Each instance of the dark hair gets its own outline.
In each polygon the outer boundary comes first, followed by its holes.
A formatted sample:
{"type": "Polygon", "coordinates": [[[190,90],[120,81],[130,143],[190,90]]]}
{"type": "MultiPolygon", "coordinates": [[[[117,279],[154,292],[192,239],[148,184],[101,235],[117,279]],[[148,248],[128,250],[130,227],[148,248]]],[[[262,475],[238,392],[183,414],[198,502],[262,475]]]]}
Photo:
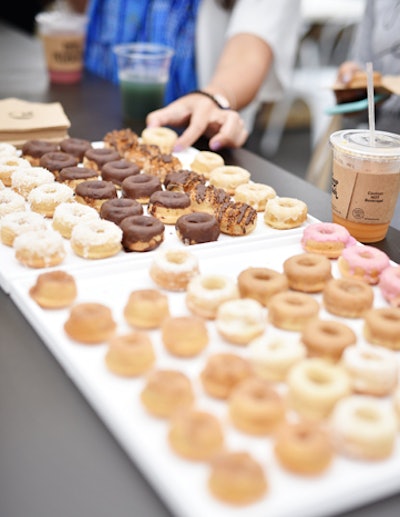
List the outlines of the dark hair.
{"type": "Polygon", "coordinates": [[[218,0],[218,2],[223,8],[228,10],[232,9],[234,5],[236,0],[218,0]]]}

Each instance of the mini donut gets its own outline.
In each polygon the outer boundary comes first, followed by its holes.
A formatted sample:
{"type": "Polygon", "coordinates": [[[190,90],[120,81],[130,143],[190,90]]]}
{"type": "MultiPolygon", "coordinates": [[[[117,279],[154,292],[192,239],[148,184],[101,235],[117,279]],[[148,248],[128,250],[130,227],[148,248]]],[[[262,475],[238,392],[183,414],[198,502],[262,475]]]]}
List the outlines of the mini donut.
{"type": "Polygon", "coordinates": [[[192,406],[195,400],[195,396],[191,381],[187,375],[180,371],[169,369],[152,370],[147,376],[144,386],[140,394],[140,400],[147,411],[152,415],[161,418],[170,418],[175,413],[182,408],[188,408],[192,406]]]}
{"type": "Polygon", "coordinates": [[[4,157],[17,156],[19,155],[19,151],[18,151],[17,147],[12,144],[5,142],[0,142],[0,157],[4,157]]]}
{"type": "Polygon", "coordinates": [[[7,188],[7,189],[0,190],[0,219],[7,214],[19,211],[24,211],[26,208],[25,198],[21,195],[14,191],[7,188]]]}
{"type": "Polygon", "coordinates": [[[42,268],[55,266],[61,263],[67,255],[61,235],[57,232],[50,229],[38,230],[25,232],[17,236],[14,240],[13,246],[15,251],[15,258],[24,265],[33,268],[42,268]]]}
{"type": "Polygon", "coordinates": [[[191,213],[191,205],[190,198],[185,192],[167,191],[155,191],[150,197],[147,209],[148,214],[159,219],[165,224],[175,224],[178,218],[183,215],[191,213]]]}
{"type": "Polygon", "coordinates": [[[338,258],[342,252],[344,248],[355,244],[355,240],[350,234],[346,228],[336,223],[323,222],[319,222],[308,225],[304,230],[301,241],[301,245],[306,252],[309,252],[324,255],[329,258],[334,259],[338,258]]]}
{"type": "Polygon", "coordinates": [[[101,218],[111,221],[118,225],[119,225],[122,220],[127,217],[137,215],[143,215],[143,206],[137,201],[132,199],[124,198],[113,198],[105,201],[101,206],[99,214],[101,218]]]}
{"type": "Polygon", "coordinates": [[[207,274],[205,275],[199,274],[189,281],[187,288],[186,295],[186,304],[190,311],[197,315],[207,319],[215,319],[219,305],[226,301],[239,298],[239,294],[236,282],[227,276],[215,274],[207,274]]]}
{"type": "Polygon", "coordinates": [[[48,169],[33,166],[29,168],[20,168],[13,172],[11,179],[11,188],[16,192],[23,196],[26,200],[32,189],[40,185],[52,183],[56,180],[54,176],[48,169]]]}
{"type": "Polygon", "coordinates": [[[215,215],[217,209],[221,210],[221,208],[231,203],[232,201],[230,196],[223,188],[217,188],[212,185],[200,183],[196,183],[188,192],[190,196],[192,209],[193,212],[206,212],[215,215]]]}
{"type": "Polygon", "coordinates": [[[49,152],[42,155],[39,162],[39,166],[51,171],[55,176],[57,180],[59,172],[62,168],[78,166],[79,160],[76,156],[66,153],[62,151],[56,151],[54,152],[49,152]]]}
{"type": "Polygon", "coordinates": [[[327,470],[331,465],[334,457],[334,450],[330,440],[329,434],[316,423],[302,420],[295,422],[284,422],[280,427],[276,435],[274,446],[274,453],[280,464],[287,471],[300,475],[313,476],[321,474],[327,470]]]}
{"type": "Polygon", "coordinates": [[[12,175],[17,169],[22,168],[30,168],[31,164],[26,160],[15,155],[9,156],[0,156],[0,179],[5,187],[11,187],[12,183],[11,179],[12,175]]]}
{"type": "Polygon", "coordinates": [[[113,317],[112,312],[109,307],[100,303],[87,302],[73,305],[70,311],[67,319],[64,324],[64,329],[69,338],[77,342],[90,345],[100,344],[107,341],[114,334],[117,325],[113,317]]]}
{"type": "Polygon", "coordinates": [[[165,127],[154,127],[152,128],[145,128],[141,134],[141,138],[144,144],[157,145],[162,153],[171,153],[173,149],[175,143],[179,135],[173,130],[169,128],[165,127]]]}
{"type": "Polygon", "coordinates": [[[399,367],[395,353],[392,351],[379,346],[375,346],[365,343],[358,343],[345,349],[342,356],[342,363],[350,375],[354,392],[374,396],[388,396],[393,392],[397,385],[398,381],[399,367]]]}
{"type": "Polygon", "coordinates": [[[194,357],[201,353],[208,344],[209,340],[208,330],[204,320],[196,316],[169,316],[164,319],[161,325],[161,334],[162,342],[166,350],[174,356],[184,358],[194,357]]]}
{"type": "Polygon", "coordinates": [[[249,204],[250,206],[258,212],[264,212],[266,205],[268,201],[276,196],[276,191],[271,187],[267,185],[260,183],[256,183],[251,182],[239,185],[235,190],[234,195],[234,201],[241,202],[249,204]]]}
{"type": "Polygon", "coordinates": [[[215,353],[209,356],[203,369],[200,374],[200,378],[204,391],[210,396],[214,398],[225,400],[229,397],[235,386],[243,380],[254,375],[253,369],[249,361],[238,355],[230,353],[215,353]]]}
{"type": "Polygon", "coordinates": [[[55,152],[59,150],[58,144],[49,141],[38,139],[30,139],[25,142],[22,146],[21,150],[21,154],[22,158],[26,159],[31,165],[36,167],[39,166],[41,156],[48,152],[55,152]]]}
{"type": "Polygon", "coordinates": [[[373,308],[367,311],[364,315],[364,325],[363,330],[366,340],[370,343],[382,346],[394,350],[400,350],[400,308],[392,307],[385,307],[383,308],[373,308]]]}
{"type": "Polygon", "coordinates": [[[87,150],[92,148],[92,145],[90,141],[85,139],[69,137],[62,140],[59,145],[61,151],[76,157],[80,163],[83,159],[84,155],[87,150]]]}
{"type": "Polygon", "coordinates": [[[268,318],[271,324],[281,329],[296,331],[301,331],[308,321],[318,316],[320,307],[318,301],[313,298],[310,294],[298,292],[285,291],[275,294],[270,300],[268,306],[268,318]]]}
{"type": "Polygon", "coordinates": [[[125,151],[123,155],[124,158],[138,165],[142,169],[146,165],[147,161],[151,159],[152,156],[158,156],[160,153],[160,148],[156,145],[138,143],[138,144],[125,151]]]}
{"type": "Polygon", "coordinates": [[[143,252],[152,250],[158,247],[163,241],[165,228],[164,224],[155,217],[143,215],[125,217],[119,225],[123,232],[122,244],[126,251],[134,251],[143,252]]]}
{"type": "Polygon", "coordinates": [[[158,177],[163,184],[167,175],[170,172],[182,169],[182,164],[178,157],[171,154],[158,154],[156,155],[151,155],[144,163],[142,167],[143,173],[149,174],[158,177]]]}
{"type": "Polygon", "coordinates": [[[61,203],[55,208],[53,216],[52,225],[53,229],[59,232],[64,238],[69,239],[71,238],[73,228],[80,222],[87,222],[97,220],[99,219],[99,213],[94,208],[78,203],[68,203],[61,203]]]}
{"type": "Polygon", "coordinates": [[[141,375],[150,369],[155,362],[156,357],[150,337],[146,332],[140,331],[133,331],[120,335],[113,335],[109,340],[107,344],[107,351],[104,360],[109,371],[119,376],[126,377],[135,377],[141,375]]]}
{"type": "Polygon", "coordinates": [[[188,284],[191,279],[199,273],[199,263],[197,257],[187,250],[183,249],[165,249],[158,252],[155,256],[150,266],[149,271],[150,276],[155,283],[162,288],[171,291],[182,291],[186,290],[188,284]]]}
{"type": "Polygon", "coordinates": [[[307,358],[293,366],[288,375],[286,380],[288,388],[288,400],[290,405],[298,414],[307,419],[312,420],[320,420],[328,417],[334,407],[341,398],[348,396],[351,392],[351,380],[349,375],[343,366],[321,358],[307,358]]]}
{"type": "Polygon", "coordinates": [[[316,293],[322,291],[327,281],[332,278],[331,267],[331,261],[325,256],[312,253],[304,253],[292,256],[285,260],[283,264],[283,269],[288,281],[290,288],[294,290],[309,293],[316,293]]]}
{"type": "Polygon", "coordinates": [[[19,235],[28,231],[46,230],[47,227],[45,219],[39,214],[23,210],[25,211],[12,212],[3,216],[0,220],[0,232],[1,242],[5,245],[12,247],[15,239],[19,235]]]}
{"type": "Polygon", "coordinates": [[[186,245],[190,245],[217,241],[220,234],[220,228],[217,220],[214,215],[204,212],[196,212],[182,215],[177,219],[175,226],[176,233],[179,239],[186,245]]]}
{"type": "Polygon", "coordinates": [[[40,185],[31,190],[27,199],[31,210],[40,214],[47,218],[52,218],[55,210],[58,205],[62,203],[72,202],[74,197],[74,190],[68,186],[61,183],[51,183],[40,185]]]}
{"type": "Polygon", "coordinates": [[[74,189],[75,189],[78,184],[85,181],[94,180],[99,180],[99,173],[93,169],[85,167],[76,166],[74,167],[66,167],[60,170],[57,179],[60,182],[65,184],[74,189]]]}
{"type": "Polygon", "coordinates": [[[222,426],[219,420],[210,412],[190,407],[188,408],[182,408],[173,414],[170,420],[168,432],[168,441],[173,451],[181,457],[193,461],[208,461],[221,451],[224,445],[224,434],[222,426]]]}
{"type": "Polygon", "coordinates": [[[208,481],[208,486],[213,496],[225,503],[236,505],[245,505],[253,503],[259,500],[266,494],[268,487],[266,476],[260,463],[246,451],[234,451],[236,452],[223,451],[212,458],[210,465],[211,470],[208,481]]]}
{"type": "Polygon", "coordinates": [[[391,398],[391,402],[397,418],[399,426],[400,428],[400,385],[398,385],[394,391],[394,392],[391,398]]]}
{"type": "Polygon", "coordinates": [[[122,181],[121,188],[122,196],[126,198],[134,199],[143,204],[147,204],[152,194],[157,191],[161,191],[162,187],[160,179],[158,177],[143,173],[131,176],[122,181]]]}
{"type": "Polygon", "coordinates": [[[286,291],[289,287],[286,275],[272,269],[261,267],[249,267],[239,273],[237,280],[239,292],[242,298],[251,298],[257,301],[263,306],[267,306],[269,301],[273,295],[279,292],[286,291]]]}
{"type": "Polygon", "coordinates": [[[306,323],[301,334],[301,341],[306,346],[309,356],[315,356],[336,361],[340,359],[346,348],[356,343],[357,337],[353,329],[344,323],[335,320],[323,320],[315,318],[306,323]]]}
{"type": "Polygon", "coordinates": [[[198,184],[205,184],[206,178],[202,175],[190,170],[181,169],[181,170],[169,172],[166,176],[164,180],[164,185],[167,190],[188,192],[198,184]]]}
{"type": "Polygon", "coordinates": [[[124,129],[115,130],[108,132],[103,138],[104,146],[110,148],[115,149],[123,157],[125,153],[138,145],[138,137],[137,133],[133,131],[129,128],[122,128],[124,129]]]}
{"type": "Polygon", "coordinates": [[[239,430],[247,434],[259,436],[271,434],[283,420],[285,416],[285,403],[283,398],[279,393],[269,382],[257,377],[250,377],[243,380],[235,386],[230,395],[228,401],[229,416],[232,423],[239,430]]]}
{"type": "Polygon", "coordinates": [[[340,400],[336,405],[332,413],[329,426],[332,441],[335,448],[339,453],[350,458],[362,460],[382,460],[392,455],[394,449],[398,430],[396,416],[392,407],[381,404],[376,398],[362,395],[353,395],[340,400]]]}
{"type": "Polygon", "coordinates": [[[198,151],[190,165],[191,170],[197,173],[203,175],[208,180],[212,171],[218,167],[224,166],[225,164],[223,157],[215,152],[209,151],[203,150],[205,151],[198,151]]]}
{"type": "Polygon", "coordinates": [[[382,271],[378,284],[380,291],[387,302],[394,307],[400,307],[400,266],[389,266],[382,271]]]}
{"type": "Polygon", "coordinates": [[[229,300],[222,303],[218,306],[215,322],[216,329],[221,337],[230,343],[237,345],[247,345],[254,339],[263,333],[266,327],[266,319],[264,314],[262,305],[256,300],[249,298],[238,298],[240,299],[229,300]]]}
{"type": "Polygon", "coordinates": [[[117,198],[117,190],[112,182],[100,180],[88,180],[78,184],[75,189],[75,197],[76,201],[96,209],[99,212],[103,203],[107,200],[117,198]]]}
{"type": "Polygon", "coordinates": [[[364,246],[354,245],[344,249],[341,254],[338,260],[338,268],[343,277],[354,277],[359,278],[372,285],[377,284],[379,281],[380,274],[390,265],[390,261],[386,253],[372,246],[362,245],[364,246]]]}
{"type": "Polygon", "coordinates": [[[297,198],[281,197],[276,196],[268,201],[264,213],[264,222],[269,226],[276,229],[290,229],[299,227],[306,221],[308,210],[307,204],[297,198]]]}
{"type": "Polygon", "coordinates": [[[232,236],[241,236],[249,234],[255,230],[257,223],[257,214],[256,210],[246,203],[240,202],[231,202],[218,208],[216,215],[222,233],[232,236]]]}
{"type": "Polygon", "coordinates": [[[60,270],[56,270],[43,273],[38,276],[35,283],[29,290],[29,294],[34,301],[41,307],[45,309],[59,309],[68,307],[74,302],[77,296],[77,286],[74,277],[68,273],[60,270]]]}
{"type": "Polygon", "coordinates": [[[100,259],[110,257],[116,255],[122,248],[121,242],[122,238],[122,230],[114,223],[102,219],[90,220],[92,221],[81,222],[75,225],[72,230],[70,241],[71,247],[75,254],[86,259],[100,259]]]}
{"type": "Polygon", "coordinates": [[[332,314],[348,318],[357,318],[362,316],[366,311],[372,307],[374,298],[374,293],[372,287],[368,284],[361,280],[356,278],[336,278],[328,281],[323,290],[323,304],[326,310],[332,314]]]}
{"type": "Polygon", "coordinates": [[[284,381],[291,367],[306,357],[307,351],[304,345],[297,339],[274,336],[276,337],[261,336],[251,341],[247,350],[248,354],[247,356],[256,374],[260,377],[271,382],[279,382],[284,381]]]}
{"type": "Polygon", "coordinates": [[[140,170],[139,166],[125,159],[120,159],[115,161],[111,161],[104,164],[101,170],[101,176],[104,181],[111,181],[119,189],[124,179],[130,176],[139,174],[140,170]]]}
{"type": "Polygon", "coordinates": [[[234,195],[236,188],[240,185],[248,183],[250,179],[250,172],[242,167],[238,166],[227,165],[223,165],[212,170],[209,176],[209,183],[217,188],[222,188],[230,195],[234,195]]]}
{"type": "Polygon", "coordinates": [[[108,162],[119,160],[120,156],[119,152],[112,148],[93,148],[86,150],[82,162],[83,166],[89,168],[96,170],[100,175],[103,165],[108,162]]]}
{"type": "Polygon", "coordinates": [[[168,297],[165,294],[155,289],[138,289],[131,292],[125,305],[123,310],[123,314],[126,322],[130,325],[142,329],[147,329],[160,328],[163,321],[170,314],[168,297]]]}

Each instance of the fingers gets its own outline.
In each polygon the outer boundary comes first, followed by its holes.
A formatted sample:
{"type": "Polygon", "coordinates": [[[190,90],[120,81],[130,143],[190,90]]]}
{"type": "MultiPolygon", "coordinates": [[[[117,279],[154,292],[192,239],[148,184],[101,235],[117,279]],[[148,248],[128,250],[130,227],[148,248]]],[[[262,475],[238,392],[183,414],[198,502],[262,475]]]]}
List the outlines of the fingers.
{"type": "Polygon", "coordinates": [[[357,63],[350,61],[346,61],[348,62],[341,63],[343,64],[339,67],[337,80],[344,85],[348,85],[350,83],[354,76],[356,72],[360,71],[360,67],[357,63]]]}

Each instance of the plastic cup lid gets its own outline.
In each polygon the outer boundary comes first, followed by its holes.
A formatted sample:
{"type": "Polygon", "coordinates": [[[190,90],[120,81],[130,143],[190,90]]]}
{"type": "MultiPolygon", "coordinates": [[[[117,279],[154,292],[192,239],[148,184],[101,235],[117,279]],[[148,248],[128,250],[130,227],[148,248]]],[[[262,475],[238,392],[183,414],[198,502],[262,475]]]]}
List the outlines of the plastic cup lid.
{"type": "Polygon", "coordinates": [[[380,131],[375,131],[374,146],[370,140],[370,131],[366,129],[357,130],[351,129],[349,130],[341,130],[333,133],[330,137],[330,142],[333,147],[340,151],[355,155],[381,157],[400,157],[400,135],[388,132],[380,131]]]}
{"type": "Polygon", "coordinates": [[[35,19],[43,32],[61,32],[66,31],[77,32],[81,32],[85,31],[87,23],[87,16],[75,13],[69,13],[58,11],[51,11],[47,12],[43,12],[36,15],[35,19]]]}

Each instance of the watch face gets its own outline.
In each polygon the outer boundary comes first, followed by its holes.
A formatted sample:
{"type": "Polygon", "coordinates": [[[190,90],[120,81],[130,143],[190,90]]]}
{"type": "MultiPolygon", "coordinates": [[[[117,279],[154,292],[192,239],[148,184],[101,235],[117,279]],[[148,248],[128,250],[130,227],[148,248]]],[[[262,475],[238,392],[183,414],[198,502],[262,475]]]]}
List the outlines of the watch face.
{"type": "Polygon", "coordinates": [[[215,94],[214,97],[216,101],[217,101],[221,108],[225,109],[229,109],[230,107],[229,101],[222,95],[219,94],[215,94]]]}

